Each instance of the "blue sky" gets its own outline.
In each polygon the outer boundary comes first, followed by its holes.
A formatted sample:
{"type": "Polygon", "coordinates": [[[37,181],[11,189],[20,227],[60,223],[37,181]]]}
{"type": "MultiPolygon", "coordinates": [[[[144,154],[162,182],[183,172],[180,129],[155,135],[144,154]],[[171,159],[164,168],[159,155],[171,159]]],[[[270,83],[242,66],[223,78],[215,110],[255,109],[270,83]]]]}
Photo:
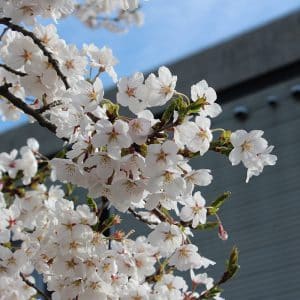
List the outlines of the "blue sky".
{"type": "MultiPolygon", "coordinates": [[[[300,0],[294,0],[184,0],[151,0],[147,1],[141,0],[145,17],[145,24],[141,27],[132,27],[127,34],[114,34],[101,29],[93,30],[85,27],[76,18],[69,18],[59,22],[58,27],[59,34],[69,43],[73,43],[80,47],[84,43],[93,43],[99,46],[108,46],[112,48],[115,55],[120,62],[116,68],[118,75],[123,76],[128,75],[136,71],[146,71],[163,64],[169,63],[192,53],[208,47],[246,31],[300,8],[300,0]]],[[[5,124],[0,122],[0,132],[21,123],[19,122],[5,124]]],[[[106,86],[113,84],[109,78],[103,78],[106,86]]]]}

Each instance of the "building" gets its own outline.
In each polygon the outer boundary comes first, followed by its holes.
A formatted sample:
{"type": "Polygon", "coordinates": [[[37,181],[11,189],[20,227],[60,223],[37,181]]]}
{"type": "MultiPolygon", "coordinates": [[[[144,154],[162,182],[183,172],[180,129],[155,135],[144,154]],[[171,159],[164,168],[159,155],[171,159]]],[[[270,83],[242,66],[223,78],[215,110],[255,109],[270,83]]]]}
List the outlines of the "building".
{"type": "MultiPolygon", "coordinates": [[[[222,192],[228,190],[232,192],[231,198],[223,207],[220,214],[224,225],[229,234],[229,240],[224,242],[219,239],[215,231],[201,232],[195,236],[201,254],[217,261],[217,265],[208,271],[217,278],[223,273],[226,255],[234,244],[240,249],[240,262],[241,268],[234,280],[224,286],[224,298],[232,300],[262,300],[300,299],[300,235],[298,225],[300,228],[300,156],[299,152],[300,142],[299,136],[300,126],[300,11],[273,22],[206,50],[195,54],[169,66],[173,73],[179,76],[178,89],[188,93],[191,85],[204,78],[217,90],[219,102],[223,108],[223,114],[215,120],[213,127],[222,127],[234,130],[242,128],[249,129],[262,129],[270,143],[275,145],[274,153],[278,155],[278,163],[274,168],[267,167],[261,177],[254,177],[249,184],[245,184],[246,171],[242,166],[231,167],[227,158],[212,152],[203,159],[195,159],[194,167],[211,168],[214,176],[213,185],[201,190],[208,202],[213,200],[222,192]]],[[[18,148],[26,143],[27,136],[35,136],[41,143],[41,152],[50,155],[57,151],[61,142],[44,129],[34,125],[26,125],[1,135],[0,151],[7,151],[13,148],[18,148]]],[[[125,216],[124,224],[130,229],[135,228],[137,233],[144,234],[146,228],[129,216],[125,216]]]]}

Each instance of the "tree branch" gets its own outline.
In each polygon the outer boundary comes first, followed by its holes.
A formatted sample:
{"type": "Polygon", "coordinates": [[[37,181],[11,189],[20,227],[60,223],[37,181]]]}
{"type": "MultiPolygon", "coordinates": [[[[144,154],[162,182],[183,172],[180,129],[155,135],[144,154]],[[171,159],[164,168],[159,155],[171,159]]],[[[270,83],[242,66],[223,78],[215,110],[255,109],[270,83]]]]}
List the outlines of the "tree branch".
{"type": "Polygon", "coordinates": [[[40,108],[35,110],[36,112],[40,114],[43,113],[52,108],[58,106],[62,104],[62,101],[58,100],[54,101],[40,108]]]}
{"type": "Polygon", "coordinates": [[[0,18],[0,24],[2,24],[10,28],[11,30],[19,32],[26,36],[30,37],[35,44],[40,48],[44,55],[48,58],[48,62],[52,65],[55,70],[57,74],[63,82],[65,86],[66,89],[69,89],[70,87],[68,83],[67,78],[61,71],[59,67],[59,62],[54,58],[53,57],[51,52],[47,50],[47,49],[41,41],[40,39],[39,39],[31,32],[22,27],[22,26],[11,23],[11,19],[9,18],[0,18]]]}
{"type": "Polygon", "coordinates": [[[138,220],[142,222],[147,224],[148,225],[156,225],[160,224],[158,222],[150,221],[149,221],[145,219],[133,209],[131,208],[129,208],[128,211],[138,220]]]}
{"type": "Polygon", "coordinates": [[[22,77],[27,75],[26,73],[15,70],[4,64],[0,64],[0,67],[4,68],[6,70],[14,74],[22,77]]]}
{"type": "Polygon", "coordinates": [[[41,290],[37,287],[25,277],[23,273],[20,273],[20,276],[25,283],[29,286],[36,290],[37,294],[41,295],[44,299],[49,300],[50,300],[52,299],[48,296],[41,290]]]}
{"type": "Polygon", "coordinates": [[[56,126],[47,120],[34,109],[30,107],[24,102],[19,98],[18,98],[11,93],[10,94],[9,88],[13,85],[9,84],[5,84],[1,86],[0,87],[0,94],[4,97],[10,102],[25,113],[33,117],[41,126],[46,128],[48,129],[55,134],[56,132],[56,126]]]}
{"type": "Polygon", "coordinates": [[[7,32],[8,28],[7,27],[5,28],[4,29],[2,32],[0,36],[0,40],[2,40],[2,39],[6,32],[7,32]]]}

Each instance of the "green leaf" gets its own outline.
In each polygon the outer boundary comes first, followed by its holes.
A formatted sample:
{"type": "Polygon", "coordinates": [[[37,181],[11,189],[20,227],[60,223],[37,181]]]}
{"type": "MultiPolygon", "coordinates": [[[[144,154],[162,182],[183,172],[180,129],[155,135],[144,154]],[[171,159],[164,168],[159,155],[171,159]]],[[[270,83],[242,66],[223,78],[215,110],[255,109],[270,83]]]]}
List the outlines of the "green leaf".
{"type": "Polygon", "coordinates": [[[207,291],[205,293],[201,298],[201,299],[205,299],[209,300],[214,298],[215,296],[223,291],[218,285],[217,285],[213,287],[207,291]]]}
{"type": "Polygon", "coordinates": [[[219,209],[224,203],[231,194],[231,192],[227,191],[229,192],[225,192],[216,199],[210,206],[211,206],[208,210],[210,215],[213,215],[217,213],[219,209]]]}
{"type": "Polygon", "coordinates": [[[55,154],[55,158],[65,158],[66,153],[67,151],[67,147],[64,147],[64,148],[55,154]]]}
{"type": "Polygon", "coordinates": [[[168,124],[173,116],[176,106],[176,102],[174,100],[166,109],[163,114],[161,120],[161,122],[163,125],[168,124]]]}
{"type": "Polygon", "coordinates": [[[199,224],[196,228],[196,229],[201,230],[213,229],[214,228],[218,226],[220,224],[217,222],[208,222],[204,224],[199,224]]]}
{"type": "Polygon", "coordinates": [[[227,269],[226,271],[219,282],[219,284],[225,283],[235,275],[240,267],[238,264],[238,260],[239,254],[238,248],[235,246],[234,246],[231,251],[229,259],[227,263],[227,269]]]}

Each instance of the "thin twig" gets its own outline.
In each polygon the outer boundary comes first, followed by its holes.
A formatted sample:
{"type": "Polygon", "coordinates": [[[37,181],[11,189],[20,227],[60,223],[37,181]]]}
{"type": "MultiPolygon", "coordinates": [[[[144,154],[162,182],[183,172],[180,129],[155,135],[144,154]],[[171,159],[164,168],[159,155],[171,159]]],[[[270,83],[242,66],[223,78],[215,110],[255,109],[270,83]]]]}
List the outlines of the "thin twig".
{"type": "Polygon", "coordinates": [[[38,109],[35,109],[36,112],[41,114],[42,113],[43,113],[52,108],[62,104],[62,101],[58,100],[54,101],[38,109]]]}
{"type": "MultiPolygon", "coordinates": [[[[150,211],[160,219],[160,221],[164,222],[167,221],[171,221],[166,217],[168,216],[166,216],[157,208],[153,209],[152,211],[150,211]]],[[[172,221],[171,223],[173,223],[172,221]]]]}
{"type": "Polygon", "coordinates": [[[0,18],[0,24],[2,24],[10,28],[11,30],[19,32],[26,36],[30,37],[35,44],[40,48],[44,55],[48,58],[48,62],[52,65],[56,72],[63,82],[66,88],[67,89],[71,88],[70,87],[68,83],[67,78],[61,71],[59,66],[59,62],[54,58],[53,57],[51,52],[47,50],[42,41],[35,36],[34,33],[31,32],[22,27],[22,26],[11,23],[11,19],[9,18],[0,18]]]}
{"type": "Polygon", "coordinates": [[[103,219],[102,215],[104,211],[108,206],[109,204],[109,200],[108,202],[107,198],[103,197],[101,197],[102,201],[102,204],[100,209],[98,210],[97,215],[100,221],[101,220],[103,219]],[[102,219],[100,218],[102,217],[102,219]]]}
{"type": "Polygon", "coordinates": [[[27,279],[26,278],[23,273],[20,273],[20,276],[25,283],[29,286],[35,289],[37,293],[43,297],[45,298],[43,299],[50,300],[52,299],[48,296],[41,290],[37,287],[31,282],[27,279]]]}
{"type": "Polygon", "coordinates": [[[4,30],[2,32],[0,36],[0,40],[2,40],[3,37],[8,30],[8,27],[4,28],[4,30]]]}
{"type": "Polygon", "coordinates": [[[20,71],[15,70],[4,64],[0,64],[0,68],[1,67],[10,72],[16,75],[21,76],[22,76],[22,77],[27,75],[28,74],[20,71]]]}
{"type": "Polygon", "coordinates": [[[43,127],[44,127],[48,129],[55,134],[56,133],[56,129],[57,127],[44,118],[41,114],[34,109],[30,107],[24,102],[19,98],[18,98],[11,93],[10,94],[9,88],[13,85],[9,84],[5,84],[1,86],[0,87],[0,95],[4,97],[10,102],[25,113],[31,116],[43,127]]]}
{"type": "Polygon", "coordinates": [[[136,212],[136,211],[131,208],[128,209],[131,214],[137,219],[140,221],[141,221],[149,225],[157,225],[160,223],[153,221],[149,221],[143,218],[143,216],[142,216],[136,212]]]}
{"type": "Polygon", "coordinates": [[[91,113],[92,112],[87,112],[87,116],[95,123],[97,123],[100,119],[96,116],[91,113]]]}

